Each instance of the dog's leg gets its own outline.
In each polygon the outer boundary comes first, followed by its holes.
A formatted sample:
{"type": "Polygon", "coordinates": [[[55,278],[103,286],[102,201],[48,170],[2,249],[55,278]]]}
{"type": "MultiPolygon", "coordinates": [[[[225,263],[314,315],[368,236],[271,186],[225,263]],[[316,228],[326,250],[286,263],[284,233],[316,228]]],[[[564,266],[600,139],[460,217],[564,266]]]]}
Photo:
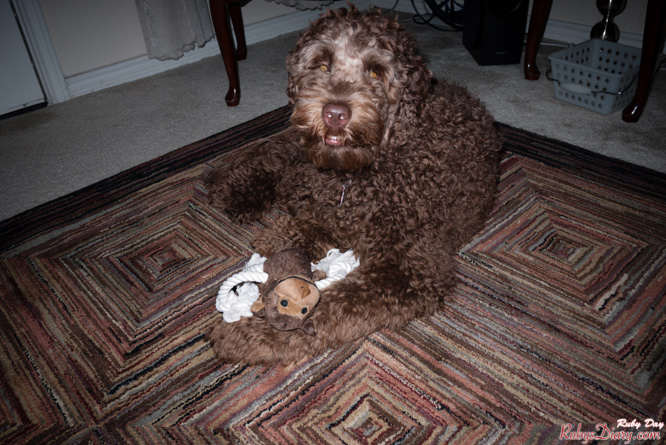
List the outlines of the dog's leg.
{"type": "Polygon", "coordinates": [[[206,178],[205,185],[209,193],[209,198],[212,205],[222,210],[237,222],[242,223],[257,220],[275,204],[285,193],[289,193],[289,187],[280,188],[281,173],[287,168],[296,168],[296,153],[294,147],[287,143],[270,140],[256,146],[231,165],[224,165],[213,170],[206,178]]]}
{"type": "Polygon", "coordinates": [[[290,248],[298,248],[305,252],[311,262],[316,262],[322,259],[330,249],[336,248],[342,251],[347,250],[347,246],[339,245],[327,231],[315,222],[309,222],[297,219],[287,215],[279,215],[270,228],[261,232],[253,244],[259,254],[268,257],[272,256],[278,252],[290,248]]]}

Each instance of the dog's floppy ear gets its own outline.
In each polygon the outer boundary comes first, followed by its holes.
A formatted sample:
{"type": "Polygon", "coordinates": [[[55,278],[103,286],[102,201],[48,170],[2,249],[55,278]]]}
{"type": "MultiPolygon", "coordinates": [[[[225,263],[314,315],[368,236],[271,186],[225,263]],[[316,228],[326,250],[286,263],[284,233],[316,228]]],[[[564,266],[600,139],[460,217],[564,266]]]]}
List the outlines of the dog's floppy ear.
{"type": "Polygon", "coordinates": [[[304,60],[304,47],[307,42],[311,41],[314,31],[314,26],[316,22],[313,23],[300,37],[293,48],[289,53],[286,60],[286,65],[288,78],[287,93],[290,105],[294,105],[294,99],[298,94],[298,85],[300,81],[299,76],[304,76],[308,71],[304,64],[307,62],[304,60]]]}
{"type": "Polygon", "coordinates": [[[409,41],[410,48],[401,63],[403,89],[393,128],[392,137],[392,142],[396,145],[402,145],[408,142],[410,131],[415,122],[419,121],[421,112],[426,105],[433,88],[437,81],[432,72],[426,66],[425,59],[417,53],[413,44],[409,41]]]}
{"type": "Polygon", "coordinates": [[[307,69],[302,65],[307,62],[303,60],[303,53],[305,45],[317,40],[315,37],[325,25],[325,20],[330,20],[333,13],[330,9],[321,17],[311,22],[309,27],[302,32],[295,45],[289,53],[286,60],[286,65],[288,77],[287,93],[290,105],[294,105],[294,99],[298,94],[298,87],[299,81],[296,77],[298,72],[302,75],[306,73],[307,69]]]}
{"type": "Polygon", "coordinates": [[[429,96],[431,87],[433,86],[436,81],[432,72],[425,67],[425,65],[418,65],[409,73],[407,83],[404,89],[402,99],[403,103],[417,102],[420,103],[425,101],[429,96]]]}
{"type": "Polygon", "coordinates": [[[293,106],[294,104],[294,97],[298,94],[298,90],[297,83],[294,79],[293,73],[297,64],[298,57],[297,52],[297,48],[294,48],[289,54],[286,61],[287,69],[288,82],[287,89],[287,95],[289,99],[289,104],[293,106]]]}
{"type": "Polygon", "coordinates": [[[311,70],[308,66],[310,56],[313,51],[313,46],[311,40],[309,43],[306,39],[309,32],[306,32],[296,44],[294,48],[289,53],[286,60],[287,76],[288,83],[287,86],[287,95],[289,99],[289,104],[293,106],[296,98],[299,93],[299,86],[304,83],[311,70]]]}

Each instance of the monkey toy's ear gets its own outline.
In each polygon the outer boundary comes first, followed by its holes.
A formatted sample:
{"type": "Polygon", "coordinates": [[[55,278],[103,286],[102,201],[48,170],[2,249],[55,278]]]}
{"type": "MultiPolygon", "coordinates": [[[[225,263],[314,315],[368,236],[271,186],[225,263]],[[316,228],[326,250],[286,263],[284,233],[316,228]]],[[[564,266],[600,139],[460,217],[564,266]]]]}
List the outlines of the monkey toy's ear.
{"type": "Polygon", "coordinates": [[[316,334],[316,330],[314,324],[312,320],[308,320],[303,324],[301,329],[308,335],[313,336],[316,334]]]}
{"type": "Polygon", "coordinates": [[[265,306],[264,302],[260,299],[253,303],[251,307],[251,310],[252,314],[261,318],[265,318],[266,315],[265,306]]]}

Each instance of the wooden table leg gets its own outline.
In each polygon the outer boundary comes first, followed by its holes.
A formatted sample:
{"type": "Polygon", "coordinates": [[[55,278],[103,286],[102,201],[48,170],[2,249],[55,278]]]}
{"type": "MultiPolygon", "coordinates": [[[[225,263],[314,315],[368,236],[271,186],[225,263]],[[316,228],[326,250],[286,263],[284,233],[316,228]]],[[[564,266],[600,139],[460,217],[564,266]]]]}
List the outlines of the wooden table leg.
{"type": "Polygon", "coordinates": [[[543,36],[550,12],[552,4],[552,0],[534,0],[532,10],[525,49],[524,68],[524,75],[527,80],[536,80],[540,77],[540,73],[536,65],[536,56],[543,36]]]}
{"type": "Polygon", "coordinates": [[[236,2],[229,2],[229,13],[233,27],[237,45],[236,52],[236,60],[245,60],[247,56],[247,49],[244,31],[244,26],[242,16],[240,3],[236,2]]]}
{"type": "Polygon", "coordinates": [[[633,100],[622,112],[622,119],[626,122],[637,122],[642,114],[648,98],[652,83],[654,71],[656,67],[657,58],[664,44],[666,15],[666,7],[663,0],[648,0],[646,19],[643,35],[641,62],[639,74],[637,82],[637,90],[633,100]]]}
{"type": "Polygon", "coordinates": [[[242,19],[238,20],[240,13],[240,5],[237,1],[225,0],[210,0],[210,11],[217,39],[219,45],[229,81],[229,88],[225,100],[228,106],[237,106],[240,101],[240,84],[235,46],[231,33],[230,13],[234,18],[235,32],[236,36],[243,34],[242,42],[243,46],[242,51],[244,59],[246,52],[244,33],[242,28],[242,19]],[[239,30],[237,21],[241,26],[239,30]]]}

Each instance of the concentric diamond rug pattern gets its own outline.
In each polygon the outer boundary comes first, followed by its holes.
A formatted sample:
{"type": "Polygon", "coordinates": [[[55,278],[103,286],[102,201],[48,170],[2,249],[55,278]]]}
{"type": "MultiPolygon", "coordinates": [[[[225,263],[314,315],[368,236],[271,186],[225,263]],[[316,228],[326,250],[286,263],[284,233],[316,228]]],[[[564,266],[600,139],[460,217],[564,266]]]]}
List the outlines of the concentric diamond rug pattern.
{"type": "Polygon", "coordinates": [[[223,322],[213,303],[222,280],[240,269],[251,253],[254,236],[274,215],[252,224],[237,226],[209,205],[201,177],[215,165],[228,162],[257,140],[286,129],[290,110],[286,107],[0,224],[0,442],[5,443],[245,443],[249,444],[522,443],[581,443],[584,432],[593,432],[601,439],[620,439],[632,432],[634,439],[664,440],[666,415],[666,177],[594,155],[580,149],[499,125],[505,139],[499,199],[486,227],[457,257],[460,283],[444,308],[431,318],[415,321],[400,331],[384,331],[290,367],[253,367],[218,363],[203,335],[209,325],[223,322]],[[620,418],[641,422],[639,430],[617,424],[620,418]]]}

